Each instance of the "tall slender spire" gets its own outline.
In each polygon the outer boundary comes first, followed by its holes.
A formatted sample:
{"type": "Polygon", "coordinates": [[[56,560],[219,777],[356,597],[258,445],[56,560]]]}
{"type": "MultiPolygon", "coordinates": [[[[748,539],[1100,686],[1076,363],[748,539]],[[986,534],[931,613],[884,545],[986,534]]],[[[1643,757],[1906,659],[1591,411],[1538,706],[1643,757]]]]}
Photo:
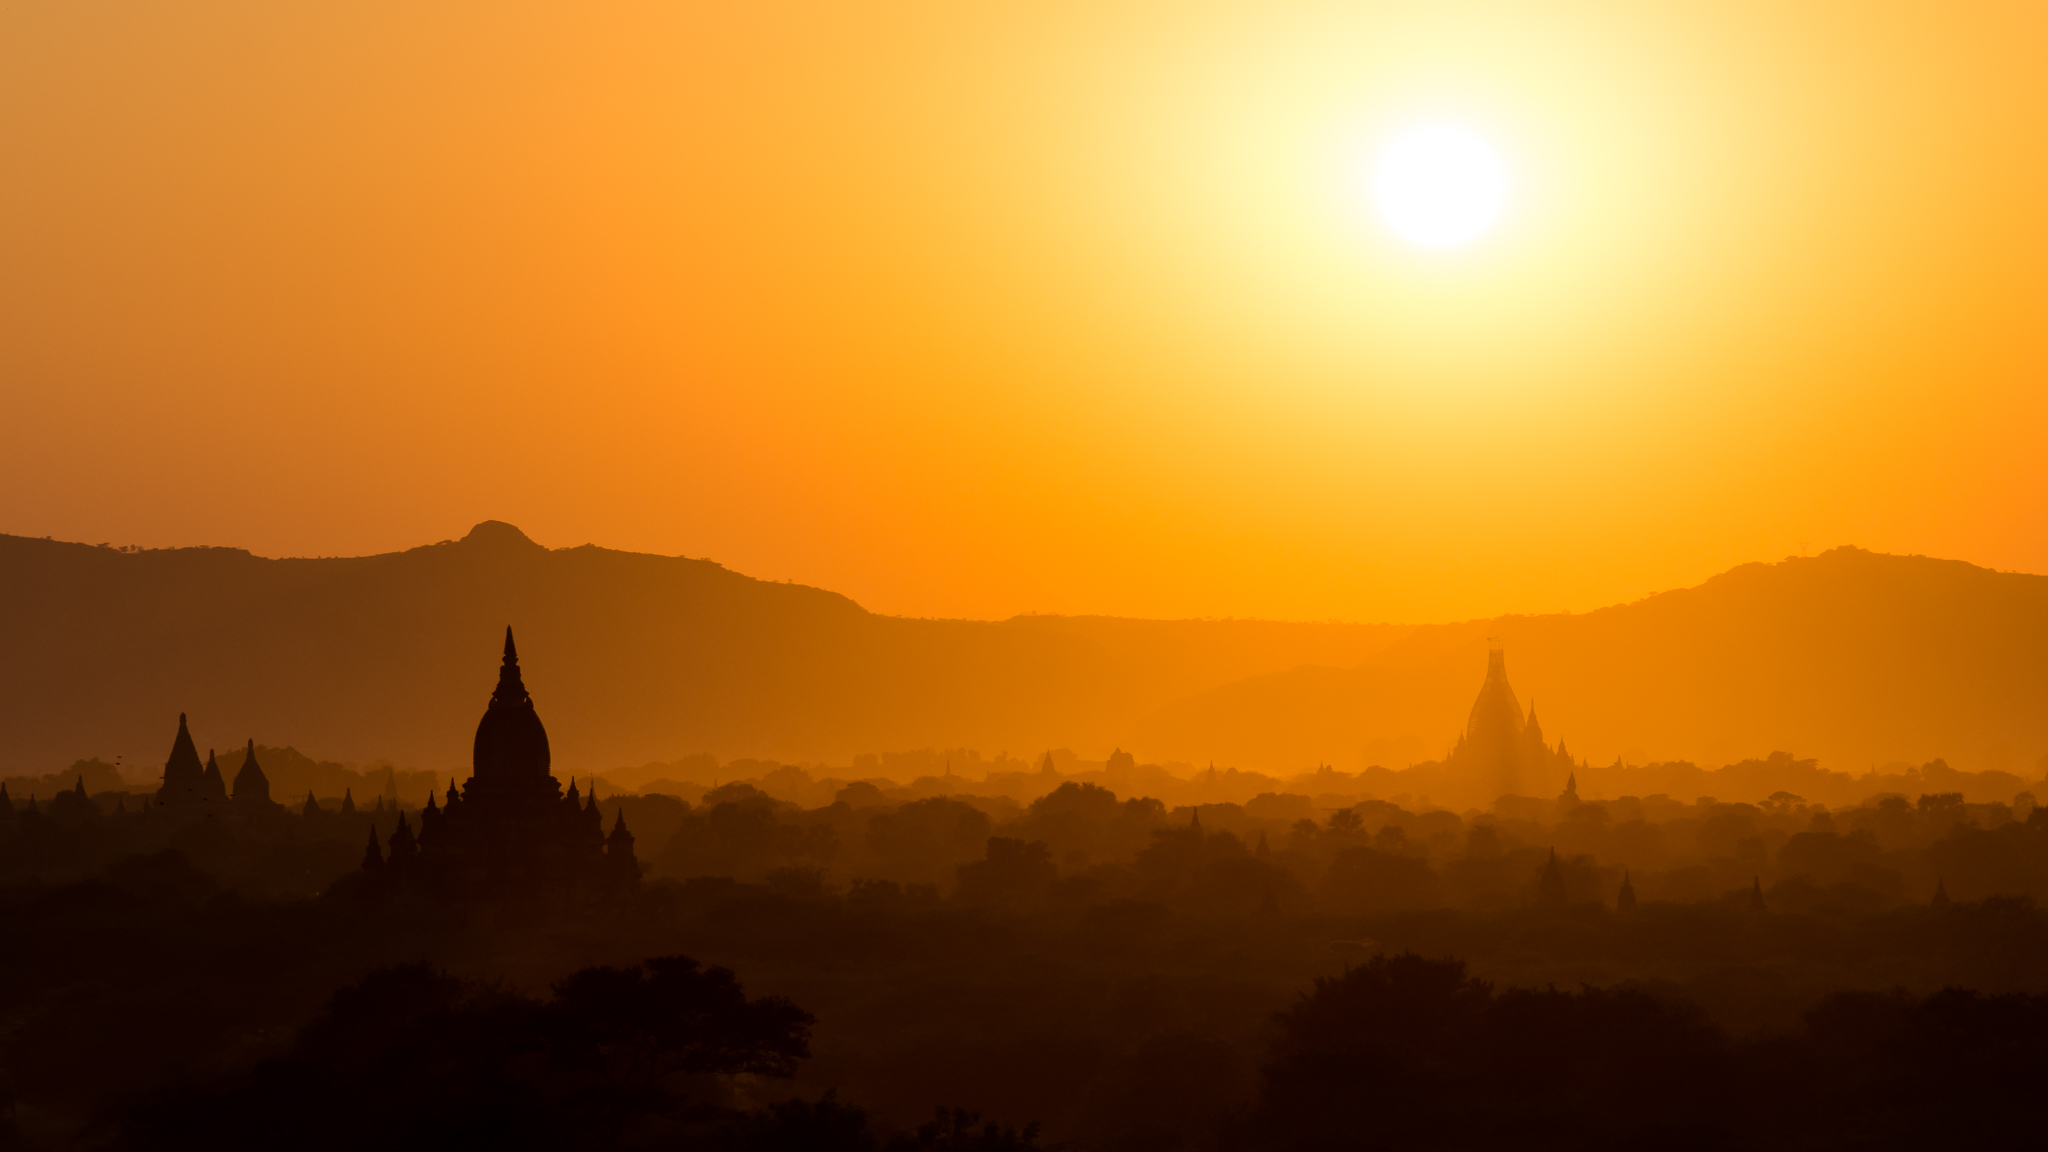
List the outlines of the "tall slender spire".
{"type": "Polygon", "coordinates": [[[530,698],[523,683],[512,628],[507,625],[499,682],[494,694],[494,703],[500,700],[510,703],[530,703],[530,698]]]}

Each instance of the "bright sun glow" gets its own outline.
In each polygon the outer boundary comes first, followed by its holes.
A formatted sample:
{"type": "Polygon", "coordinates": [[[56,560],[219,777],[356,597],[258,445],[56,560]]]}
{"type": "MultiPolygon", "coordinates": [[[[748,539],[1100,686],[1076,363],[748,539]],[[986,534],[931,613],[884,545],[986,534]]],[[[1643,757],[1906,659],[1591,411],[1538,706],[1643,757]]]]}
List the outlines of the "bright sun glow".
{"type": "Polygon", "coordinates": [[[1452,247],[1475,239],[1496,220],[1504,204],[1506,191],[1504,171],[1496,155],[1482,139],[1456,128],[1435,126],[1412,129],[1398,136],[1382,154],[1373,174],[1373,192],[1378,209],[1389,226],[1407,241],[1430,247],[1452,247]]]}

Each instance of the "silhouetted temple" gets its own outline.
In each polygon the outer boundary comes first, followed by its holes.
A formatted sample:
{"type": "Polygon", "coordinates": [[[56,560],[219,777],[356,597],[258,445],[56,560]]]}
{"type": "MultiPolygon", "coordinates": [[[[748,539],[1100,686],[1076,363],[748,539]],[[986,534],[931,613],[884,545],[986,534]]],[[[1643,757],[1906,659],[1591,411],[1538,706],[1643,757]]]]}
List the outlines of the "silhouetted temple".
{"type": "Polygon", "coordinates": [[[1484,783],[1501,796],[1545,792],[1556,786],[1557,776],[1568,776],[1576,766],[1561,739],[1554,749],[1546,744],[1533,704],[1525,717],[1506,675],[1503,649],[1497,643],[1490,646],[1487,675],[1468,718],[1468,724],[1445,763],[1484,783]]]}
{"type": "Polygon", "coordinates": [[[390,838],[388,857],[380,859],[374,837],[366,852],[364,869],[386,875],[409,872],[439,894],[451,898],[547,895],[595,895],[637,885],[640,871],[622,813],[607,837],[594,793],[585,800],[572,781],[566,795],[552,773],[549,740],[522,680],[512,633],[508,626],[498,683],[475,733],[471,779],[458,790],[453,779],[441,804],[430,794],[415,831],[403,812],[390,838]]]}
{"type": "MultiPolygon", "coordinates": [[[[202,767],[187,726],[187,716],[181,712],[178,731],[162,777],[163,782],[156,795],[156,804],[161,807],[180,808],[202,807],[217,811],[225,810],[230,801],[228,788],[212,749],[202,767]]],[[[266,810],[275,807],[270,800],[268,783],[255,759],[252,739],[242,767],[236,776],[234,802],[239,811],[266,810]]]]}
{"type": "MultiPolygon", "coordinates": [[[[232,802],[238,809],[245,811],[270,811],[281,810],[281,806],[271,800],[268,780],[257,761],[253,739],[249,739],[244,760],[235,778],[232,802]]],[[[218,778],[219,772],[216,766],[213,773],[218,778]]]]}
{"type": "Polygon", "coordinates": [[[1553,848],[1539,878],[1537,893],[1538,905],[1550,908],[1561,908],[1567,904],[1567,890],[1561,865],[1553,848]]]}

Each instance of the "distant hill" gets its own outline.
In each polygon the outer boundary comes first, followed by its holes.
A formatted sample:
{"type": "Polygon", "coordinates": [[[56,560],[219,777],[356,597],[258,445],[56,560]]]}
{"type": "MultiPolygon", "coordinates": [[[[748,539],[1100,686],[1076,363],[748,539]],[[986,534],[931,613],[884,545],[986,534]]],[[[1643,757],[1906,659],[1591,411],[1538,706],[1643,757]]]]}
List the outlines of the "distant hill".
{"type": "Polygon", "coordinates": [[[1182,696],[1302,664],[1354,665],[1412,630],[1393,626],[1025,617],[997,623],[881,617],[830,591],[752,579],[705,560],[635,554],[589,546],[548,550],[505,523],[484,522],[461,540],[359,559],[265,559],[227,547],[133,551],[0,535],[0,772],[50,772],[85,756],[159,766],[184,711],[203,746],[294,745],[322,758],[448,769],[466,766],[475,724],[494,682],[504,627],[515,626],[527,674],[561,769],[601,769],[694,753],[850,762],[856,752],[957,745],[1027,757],[1048,746],[1103,747],[1121,740],[1134,720],[1182,696]]]}
{"type": "Polygon", "coordinates": [[[881,617],[830,591],[751,579],[708,561],[582,547],[548,550],[505,523],[484,522],[461,540],[359,559],[266,559],[224,548],[134,551],[0,535],[0,773],[48,773],[90,756],[156,768],[184,711],[203,746],[293,745],[323,759],[447,770],[466,767],[473,728],[492,685],[504,625],[512,624],[560,769],[606,769],[693,754],[849,763],[857,752],[964,746],[1026,758],[1054,746],[1099,758],[1117,744],[1147,760],[1221,764],[1291,774],[1325,761],[1347,769],[1436,758],[1451,745],[1483,673],[1485,637],[1503,638],[1513,685],[1553,738],[1598,761],[1684,758],[1712,766],[1785,749],[1858,774],[1875,762],[1933,760],[2035,776],[2048,743],[2048,577],[1997,573],[1963,563],[1838,549],[1819,556],[1743,566],[1694,587],[1595,612],[1424,626],[1030,617],[993,622],[881,617]]]}
{"type": "Polygon", "coordinates": [[[1149,755],[1211,757],[1226,763],[1299,762],[1376,742],[1389,762],[1441,757],[1456,738],[1481,678],[1487,636],[1502,638],[1512,683],[1525,707],[1533,703],[1547,734],[1597,762],[1684,759],[1715,766],[1786,749],[1858,775],[1878,764],[1946,759],[1957,768],[1998,769],[2038,779],[2048,744],[2048,577],[1996,572],[1960,562],[1838,548],[1817,556],[1743,565],[1693,587],[1598,611],[1419,627],[1354,668],[1306,667],[1254,677],[1176,702],[1148,717],[1131,739],[1149,755]]]}

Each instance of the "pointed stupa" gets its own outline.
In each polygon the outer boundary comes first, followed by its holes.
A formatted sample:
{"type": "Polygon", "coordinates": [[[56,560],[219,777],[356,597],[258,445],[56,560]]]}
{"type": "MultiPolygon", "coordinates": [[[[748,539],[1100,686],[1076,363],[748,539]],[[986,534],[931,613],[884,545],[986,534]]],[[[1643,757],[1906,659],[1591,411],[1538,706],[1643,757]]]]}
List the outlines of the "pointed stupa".
{"type": "Polygon", "coordinates": [[[380,871],[386,862],[379,843],[376,829],[374,823],[369,830],[368,842],[362,864],[365,871],[380,871]]]}
{"type": "Polygon", "coordinates": [[[408,861],[415,853],[415,838],[410,828],[405,812],[399,811],[396,829],[389,839],[390,852],[389,863],[396,864],[408,861]]]}
{"type": "Polygon", "coordinates": [[[14,815],[14,809],[12,800],[9,796],[4,783],[0,783],[0,819],[14,815]]]}
{"type": "Polygon", "coordinates": [[[1270,850],[1266,833],[1261,830],[1254,852],[1255,857],[1262,860],[1269,858],[1270,850]]]}
{"type": "Polygon", "coordinates": [[[272,804],[268,781],[257,760],[252,737],[247,742],[244,762],[235,777],[233,799],[239,805],[268,806],[272,804]]]}
{"type": "Polygon", "coordinates": [[[1489,643],[1487,674],[1471,710],[1461,744],[1453,757],[1484,786],[1496,789],[1499,794],[1517,794],[1521,785],[1525,725],[1522,711],[1507,677],[1503,649],[1497,640],[1489,643]]]}
{"type": "Polygon", "coordinates": [[[228,799],[227,787],[214,750],[210,748],[200,787],[200,798],[211,803],[225,803],[228,799]]]}
{"type": "Polygon", "coordinates": [[[310,788],[301,812],[302,816],[306,818],[312,818],[320,814],[321,809],[313,792],[310,788]]]}
{"type": "Polygon", "coordinates": [[[445,808],[451,810],[457,806],[461,799],[460,792],[455,777],[451,775],[451,781],[446,793],[445,808]]]}
{"type": "Polygon", "coordinates": [[[507,625],[499,681],[477,729],[473,747],[473,775],[480,780],[498,777],[547,777],[551,763],[548,738],[521,677],[512,629],[507,625]]]}
{"type": "Polygon", "coordinates": [[[1761,888],[1760,876],[1753,879],[1753,887],[1747,910],[1753,912],[1765,912],[1767,908],[1761,888]]]}
{"type": "Polygon", "coordinates": [[[1952,902],[1945,890],[1945,880],[1938,877],[1936,890],[1929,906],[1936,908],[1946,908],[1951,906],[1952,902]]]}
{"type": "Polygon", "coordinates": [[[1552,848],[1547,862],[1540,876],[1537,897],[1540,906],[1552,908],[1562,907],[1568,902],[1562,869],[1554,848],[1552,848]]]}
{"type": "Polygon", "coordinates": [[[1576,789],[1576,776],[1573,772],[1568,774],[1568,778],[1563,792],[1558,796],[1557,803],[1560,811],[1568,811],[1577,807],[1581,802],[1576,789]]]}
{"type": "Polygon", "coordinates": [[[181,713],[173,747],[165,764],[162,784],[157,795],[158,803],[162,805],[192,802],[202,799],[204,795],[204,769],[196,751],[196,747],[189,733],[186,714],[181,713]]]}
{"type": "Polygon", "coordinates": [[[340,808],[340,813],[345,816],[355,815],[356,809],[352,799],[352,789],[345,787],[345,792],[340,808]]]}
{"type": "Polygon", "coordinates": [[[1625,870],[1624,877],[1617,895],[1616,904],[1616,912],[1634,912],[1637,907],[1637,898],[1630,879],[1629,872],[1625,870]]]}
{"type": "Polygon", "coordinates": [[[1201,827],[1199,810],[1200,806],[1199,803],[1191,806],[1192,813],[1190,829],[1197,832],[1201,831],[1201,827]]]}
{"type": "Polygon", "coordinates": [[[579,788],[576,778],[572,775],[569,786],[564,798],[565,803],[569,809],[580,812],[582,806],[579,788]]]}

